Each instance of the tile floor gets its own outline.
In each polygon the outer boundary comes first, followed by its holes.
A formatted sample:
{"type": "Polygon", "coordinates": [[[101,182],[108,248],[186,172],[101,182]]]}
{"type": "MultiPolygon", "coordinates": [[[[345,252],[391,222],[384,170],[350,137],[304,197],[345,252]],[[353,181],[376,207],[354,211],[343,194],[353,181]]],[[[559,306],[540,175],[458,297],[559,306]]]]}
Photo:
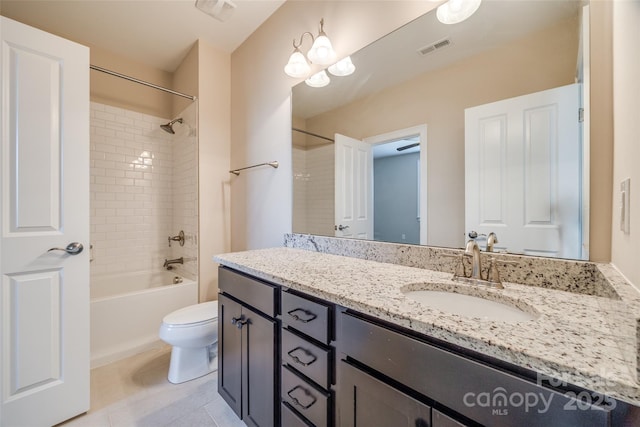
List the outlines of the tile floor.
{"type": "Polygon", "coordinates": [[[247,427],[217,393],[217,373],[213,373],[179,385],[170,384],[166,378],[170,359],[171,346],[163,346],[96,369],[91,371],[91,408],[89,412],[59,425],[66,427],[232,427],[247,427]]]}

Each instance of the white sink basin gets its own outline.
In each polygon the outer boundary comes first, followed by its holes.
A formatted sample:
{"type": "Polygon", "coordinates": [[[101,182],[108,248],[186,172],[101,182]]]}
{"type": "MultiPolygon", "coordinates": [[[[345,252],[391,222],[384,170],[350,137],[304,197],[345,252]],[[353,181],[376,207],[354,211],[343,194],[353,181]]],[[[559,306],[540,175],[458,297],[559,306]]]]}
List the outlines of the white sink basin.
{"type": "Polygon", "coordinates": [[[437,309],[441,311],[476,319],[508,322],[513,323],[535,320],[539,316],[524,311],[510,305],[469,295],[451,292],[431,290],[417,290],[405,292],[405,296],[414,300],[428,307],[437,309]]]}

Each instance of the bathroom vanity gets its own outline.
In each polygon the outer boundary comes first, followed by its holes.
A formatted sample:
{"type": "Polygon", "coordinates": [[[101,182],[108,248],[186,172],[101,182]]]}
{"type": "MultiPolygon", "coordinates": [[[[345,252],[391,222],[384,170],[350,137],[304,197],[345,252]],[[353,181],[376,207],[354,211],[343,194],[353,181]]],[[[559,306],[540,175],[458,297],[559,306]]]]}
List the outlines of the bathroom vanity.
{"type": "Polygon", "coordinates": [[[219,341],[220,356],[219,391],[249,426],[474,426],[479,425],[502,426],[619,426],[640,424],[640,386],[637,381],[636,334],[637,295],[607,266],[598,266],[611,276],[611,289],[587,292],[612,293],[607,297],[506,282],[505,289],[487,289],[451,281],[452,273],[290,248],[277,248],[220,255],[219,341]],[[532,314],[531,320],[511,322],[453,314],[430,308],[408,296],[410,292],[420,289],[462,293],[496,301],[532,314]],[[256,419],[256,399],[261,401],[263,417],[256,419]],[[609,321],[619,328],[612,333],[609,321]],[[241,384],[228,385],[241,378],[241,384]]]}

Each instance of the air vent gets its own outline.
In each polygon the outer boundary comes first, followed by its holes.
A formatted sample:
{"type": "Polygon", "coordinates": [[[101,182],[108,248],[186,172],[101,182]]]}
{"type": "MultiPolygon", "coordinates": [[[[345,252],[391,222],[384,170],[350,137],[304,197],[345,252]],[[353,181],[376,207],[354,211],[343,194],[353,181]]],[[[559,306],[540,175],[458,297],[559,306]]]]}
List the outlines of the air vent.
{"type": "Polygon", "coordinates": [[[448,46],[451,44],[451,40],[449,38],[445,38],[429,45],[423,47],[417,50],[418,53],[422,55],[426,55],[431,53],[437,50],[448,46]]]}

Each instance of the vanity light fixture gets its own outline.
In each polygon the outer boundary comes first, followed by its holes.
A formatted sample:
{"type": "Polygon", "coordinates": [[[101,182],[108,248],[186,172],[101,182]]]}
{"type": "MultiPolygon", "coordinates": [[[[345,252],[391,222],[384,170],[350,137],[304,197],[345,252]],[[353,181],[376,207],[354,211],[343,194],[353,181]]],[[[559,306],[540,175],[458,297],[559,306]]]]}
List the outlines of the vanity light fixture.
{"type": "Polygon", "coordinates": [[[330,83],[330,79],[326,72],[323,70],[307,78],[304,82],[309,86],[318,88],[326,86],[330,83]]]}
{"type": "Polygon", "coordinates": [[[439,21],[444,24],[456,24],[465,20],[475,13],[481,4],[481,0],[450,0],[438,7],[436,14],[439,21]]]}
{"type": "Polygon", "coordinates": [[[350,56],[347,57],[330,66],[328,70],[332,75],[341,77],[351,75],[355,71],[355,67],[351,60],[350,56]]]}
{"type": "Polygon", "coordinates": [[[336,54],[332,47],[331,43],[323,29],[324,21],[322,18],[319,25],[319,32],[317,37],[314,37],[312,33],[308,32],[304,32],[300,37],[299,41],[296,44],[296,39],[293,40],[294,51],[290,57],[288,62],[284,69],[285,73],[290,76],[296,78],[300,78],[305,76],[310,72],[310,67],[299,48],[301,47],[305,35],[309,35],[313,42],[312,46],[307,54],[307,58],[313,63],[320,65],[329,65],[335,62],[336,54]]]}

